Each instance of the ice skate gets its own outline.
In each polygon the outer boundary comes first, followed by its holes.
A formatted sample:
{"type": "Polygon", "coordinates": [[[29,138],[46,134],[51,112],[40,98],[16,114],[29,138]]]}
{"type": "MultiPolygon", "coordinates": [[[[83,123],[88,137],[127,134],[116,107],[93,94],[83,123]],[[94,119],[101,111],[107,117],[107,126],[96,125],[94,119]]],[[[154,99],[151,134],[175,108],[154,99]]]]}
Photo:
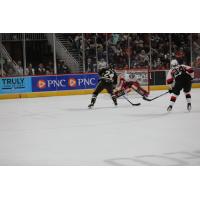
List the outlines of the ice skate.
{"type": "Polygon", "coordinates": [[[167,109],[167,110],[169,113],[172,109],[172,105],[169,105],[167,109]]]}
{"type": "Polygon", "coordinates": [[[89,110],[90,109],[94,106],[94,103],[90,103],[88,106],[89,110]]]}
{"type": "Polygon", "coordinates": [[[112,97],[113,102],[116,107],[118,105],[117,102],[116,98],[114,97],[112,97]]]}
{"type": "Polygon", "coordinates": [[[190,113],[192,106],[191,108],[191,103],[188,103],[187,105],[187,109],[190,113]]]}
{"type": "Polygon", "coordinates": [[[115,100],[114,104],[116,107],[118,105],[116,101],[115,100]]]}

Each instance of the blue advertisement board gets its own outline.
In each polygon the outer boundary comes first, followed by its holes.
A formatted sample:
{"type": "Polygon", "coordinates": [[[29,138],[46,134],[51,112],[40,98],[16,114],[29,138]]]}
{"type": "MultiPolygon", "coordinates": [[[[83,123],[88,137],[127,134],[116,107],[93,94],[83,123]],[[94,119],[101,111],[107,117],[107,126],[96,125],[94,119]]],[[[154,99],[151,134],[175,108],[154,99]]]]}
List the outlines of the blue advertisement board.
{"type": "Polygon", "coordinates": [[[67,75],[53,76],[48,76],[32,77],[32,91],[35,92],[49,91],[72,90],[91,89],[95,88],[98,82],[98,78],[99,78],[98,74],[71,74],[67,75]]]}
{"type": "Polygon", "coordinates": [[[4,78],[0,78],[0,94],[4,94],[17,93],[21,93],[32,92],[31,79],[31,77],[6,77],[4,78]]]}

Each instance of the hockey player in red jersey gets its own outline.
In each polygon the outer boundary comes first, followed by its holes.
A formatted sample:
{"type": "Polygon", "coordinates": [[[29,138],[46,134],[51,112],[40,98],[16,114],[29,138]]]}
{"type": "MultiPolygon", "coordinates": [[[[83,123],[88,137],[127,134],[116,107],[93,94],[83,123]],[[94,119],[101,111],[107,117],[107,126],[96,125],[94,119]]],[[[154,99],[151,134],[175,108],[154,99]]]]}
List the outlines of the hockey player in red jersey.
{"type": "Polygon", "coordinates": [[[190,93],[192,84],[192,80],[194,77],[194,72],[192,68],[192,67],[184,65],[179,65],[177,61],[178,60],[172,60],[171,63],[171,68],[168,73],[166,82],[169,86],[169,92],[172,94],[170,100],[170,104],[167,109],[167,111],[171,111],[175,102],[176,102],[177,97],[180,95],[180,92],[183,88],[187,102],[187,108],[189,112],[191,109],[191,95],[190,93]]]}
{"type": "Polygon", "coordinates": [[[116,88],[115,89],[115,93],[116,97],[119,97],[134,90],[135,91],[142,96],[146,96],[146,97],[148,96],[148,92],[140,86],[140,83],[138,82],[136,77],[135,74],[131,73],[130,74],[125,71],[123,74],[119,75],[118,80],[118,84],[116,88]]]}

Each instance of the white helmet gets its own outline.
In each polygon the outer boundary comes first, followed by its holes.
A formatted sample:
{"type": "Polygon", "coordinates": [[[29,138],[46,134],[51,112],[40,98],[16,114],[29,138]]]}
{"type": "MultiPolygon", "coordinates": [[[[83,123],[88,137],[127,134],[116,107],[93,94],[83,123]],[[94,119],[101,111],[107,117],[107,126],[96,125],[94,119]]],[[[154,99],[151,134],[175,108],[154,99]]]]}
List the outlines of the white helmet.
{"type": "Polygon", "coordinates": [[[107,67],[107,63],[105,62],[99,61],[97,65],[99,69],[106,68],[107,67]]]}
{"type": "Polygon", "coordinates": [[[126,81],[127,80],[129,79],[129,75],[127,71],[125,70],[123,75],[126,81]]]}
{"type": "Polygon", "coordinates": [[[171,68],[176,67],[178,65],[178,61],[175,59],[171,61],[171,68]]]}

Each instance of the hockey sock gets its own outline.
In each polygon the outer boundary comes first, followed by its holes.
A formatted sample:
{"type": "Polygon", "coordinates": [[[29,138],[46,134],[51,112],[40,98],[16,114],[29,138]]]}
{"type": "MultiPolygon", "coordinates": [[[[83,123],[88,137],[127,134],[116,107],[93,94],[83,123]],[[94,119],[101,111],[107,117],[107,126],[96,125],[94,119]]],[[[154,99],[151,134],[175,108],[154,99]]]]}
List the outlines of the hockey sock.
{"type": "Polygon", "coordinates": [[[144,96],[148,97],[148,92],[142,88],[140,88],[141,95],[144,96]]]}
{"type": "Polygon", "coordinates": [[[94,105],[96,101],[97,95],[93,94],[91,101],[91,104],[94,105]]]}
{"type": "Polygon", "coordinates": [[[187,103],[191,103],[191,97],[190,93],[185,93],[187,103]]]}
{"type": "Polygon", "coordinates": [[[147,97],[148,96],[148,92],[144,89],[142,87],[138,86],[137,88],[135,84],[132,88],[139,94],[142,96],[146,96],[147,97]]]}
{"type": "Polygon", "coordinates": [[[176,101],[177,97],[176,95],[172,95],[170,101],[170,105],[173,106],[176,101]]]}

